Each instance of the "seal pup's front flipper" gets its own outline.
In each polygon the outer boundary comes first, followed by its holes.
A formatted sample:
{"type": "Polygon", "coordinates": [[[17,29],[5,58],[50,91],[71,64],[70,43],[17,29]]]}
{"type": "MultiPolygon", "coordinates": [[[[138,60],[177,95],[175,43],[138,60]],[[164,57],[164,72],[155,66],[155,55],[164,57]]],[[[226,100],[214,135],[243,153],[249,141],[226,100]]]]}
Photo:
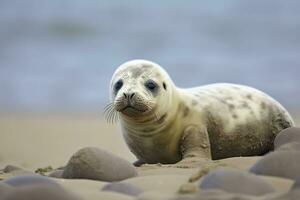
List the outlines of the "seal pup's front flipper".
{"type": "Polygon", "coordinates": [[[186,128],[185,127],[184,133],[182,137],[180,148],[183,160],[189,158],[194,158],[194,157],[206,159],[211,159],[211,154],[209,137],[206,128],[200,128],[194,125],[191,125],[186,128]]]}
{"type": "Polygon", "coordinates": [[[212,161],[211,158],[211,152],[209,138],[206,128],[201,128],[195,125],[191,125],[187,127],[186,127],[182,136],[182,138],[180,144],[180,149],[182,157],[182,160],[170,166],[178,168],[188,168],[197,167],[208,164],[212,161]]]}

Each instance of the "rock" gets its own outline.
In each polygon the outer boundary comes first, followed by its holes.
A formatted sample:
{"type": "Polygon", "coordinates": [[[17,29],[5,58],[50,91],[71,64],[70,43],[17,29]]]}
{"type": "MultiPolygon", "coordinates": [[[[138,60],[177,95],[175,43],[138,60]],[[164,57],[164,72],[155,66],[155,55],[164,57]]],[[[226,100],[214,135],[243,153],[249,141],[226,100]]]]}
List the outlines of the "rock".
{"type": "Polygon", "coordinates": [[[63,170],[55,170],[49,174],[49,177],[56,178],[62,178],[63,170]]]}
{"type": "Polygon", "coordinates": [[[277,151],[300,151],[300,142],[291,142],[289,143],[280,145],[280,146],[275,149],[277,151]]]}
{"type": "Polygon", "coordinates": [[[300,128],[296,127],[292,127],[283,130],[277,135],[274,141],[274,148],[277,149],[282,145],[293,142],[299,142],[300,144],[300,128]]]}
{"type": "Polygon", "coordinates": [[[19,187],[12,192],[6,195],[3,200],[78,200],[81,199],[61,188],[57,187],[53,187],[49,185],[29,185],[25,186],[19,187]]]}
{"type": "Polygon", "coordinates": [[[137,196],[143,192],[141,189],[132,185],[127,183],[123,183],[119,182],[120,183],[115,182],[117,183],[112,183],[105,185],[102,189],[102,191],[108,191],[120,193],[125,194],[131,196],[137,196]]]}
{"type": "Polygon", "coordinates": [[[6,176],[10,178],[11,177],[26,175],[34,175],[34,173],[30,171],[25,170],[19,167],[12,165],[8,165],[2,170],[0,171],[3,172],[6,176]]]}
{"type": "Polygon", "coordinates": [[[4,183],[3,181],[0,181],[0,197],[6,195],[11,192],[13,191],[13,187],[4,183]]]}
{"type": "Polygon", "coordinates": [[[119,157],[105,151],[101,149],[93,147],[87,147],[80,150],[73,155],[69,161],[62,174],[62,178],[73,179],[88,179],[104,181],[112,182],[113,181],[119,181],[136,176],[137,176],[137,172],[135,168],[132,164],[125,160],[119,157]]]}
{"type": "Polygon", "coordinates": [[[216,189],[223,190],[227,192],[234,193],[249,195],[253,195],[258,196],[270,193],[275,192],[275,188],[267,182],[261,178],[255,175],[239,170],[222,168],[211,172],[205,176],[200,184],[199,188],[203,190],[210,189],[216,189]]]}
{"type": "Polygon", "coordinates": [[[10,173],[14,171],[24,170],[22,168],[12,165],[7,165],[3,170],[4,173],[10,173]]]}
{"type": "Polygon", "coordinates": [[[6,180],[3,182],[9,185],[14,187],[18,187],[30,185],[46,185],[54,187],[60,187],[60,185],[54,181],[49,178],[43,176],[37,175],[30,175],[26,176],[17,176],[6,180]]]}
{"type": "Polygon", "coordinates": [[[270,153],[266,155],[260,160],[256,163],[250,168],[250,172],[257,174],[263,175],[274,176],[292,179],[297,179],[295,178],[300,177],[300,151],[276,151],[270,153]]]}

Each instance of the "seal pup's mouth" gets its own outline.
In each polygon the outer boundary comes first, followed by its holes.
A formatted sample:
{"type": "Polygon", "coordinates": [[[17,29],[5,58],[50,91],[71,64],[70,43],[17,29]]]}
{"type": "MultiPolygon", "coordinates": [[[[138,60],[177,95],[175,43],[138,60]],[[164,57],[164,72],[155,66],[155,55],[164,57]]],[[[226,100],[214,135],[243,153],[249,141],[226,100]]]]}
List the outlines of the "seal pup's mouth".
{"type": "Polygon", "coordinates": [[[148,110],[146,109],[142,109],[135,107],[131,105],[128,105],[126,106],[120,110],[118,111],[126,115],[136,114],[140,113],[144,113],[148,110]]]}
{"type": "Polygon", "coordinates": [[[127,116],[132,117],[138,117],[145,114],[146,113],[150,110],[148,107],[144,108],[145,109],[135,107],[131,105],[127,105],[123,107],[118,109],[116,108],[114,103],[109,103],[106,107],[105,105],[104,111],[105,117],[108,123],[113,123],[117,122],[119,117],[118,113],[121,113],[127,116]]]}

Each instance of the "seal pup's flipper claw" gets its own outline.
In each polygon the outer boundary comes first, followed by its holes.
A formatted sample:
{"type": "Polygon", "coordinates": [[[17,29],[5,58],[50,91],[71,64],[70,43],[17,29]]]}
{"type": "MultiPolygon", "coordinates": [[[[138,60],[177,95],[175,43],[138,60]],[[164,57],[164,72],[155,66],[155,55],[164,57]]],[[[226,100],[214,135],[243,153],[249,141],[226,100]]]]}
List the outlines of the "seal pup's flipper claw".
{"type": "Polygon", "coordinates": [[[138,160],[136,161],[132,164],[136,167],[139,167],[143,165],[144,164],[146,164],[146,162],[142,160],[138,160]]]}

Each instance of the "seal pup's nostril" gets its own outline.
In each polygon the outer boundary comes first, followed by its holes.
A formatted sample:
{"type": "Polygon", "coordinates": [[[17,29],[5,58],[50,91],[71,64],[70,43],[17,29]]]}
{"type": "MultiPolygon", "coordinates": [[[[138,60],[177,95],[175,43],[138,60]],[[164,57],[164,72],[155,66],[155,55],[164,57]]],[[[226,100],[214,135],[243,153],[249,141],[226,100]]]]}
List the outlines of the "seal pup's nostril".
{"type": "Polygon", "coordinates": [[[130,95],[130,99],[132,99],[134,97],[135,93],[133,93],[130,95]]]}
{"type": "Polygon", "coordinates": [[[130,100],[135,96],[135,92],[131,93],[126,93],[128,94],[124,93],[123,92],[124,97],[129,100],[130,100]]]}

